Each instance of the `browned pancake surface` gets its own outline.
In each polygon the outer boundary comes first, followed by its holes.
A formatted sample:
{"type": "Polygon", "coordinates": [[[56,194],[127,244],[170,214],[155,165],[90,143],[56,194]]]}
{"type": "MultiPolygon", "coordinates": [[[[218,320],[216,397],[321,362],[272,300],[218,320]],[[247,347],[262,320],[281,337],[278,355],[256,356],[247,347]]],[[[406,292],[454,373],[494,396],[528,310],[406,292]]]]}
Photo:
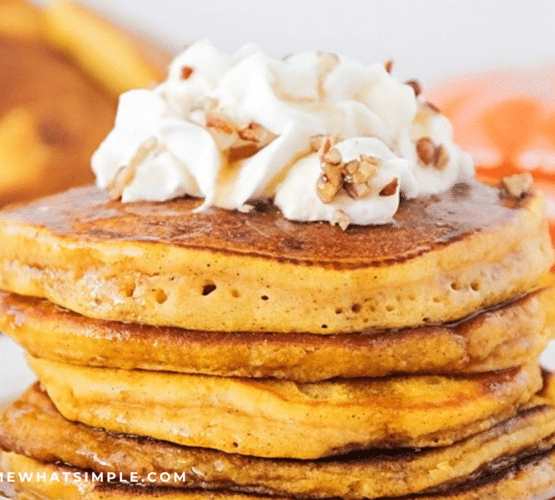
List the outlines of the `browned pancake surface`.
{"type": "Polygon", "coordinates": [[[205,212],[193,212],[200,200],[187,198],[161,203],[148,202],[124,203],[109,200],[106,192],[94,187],[82,188],[3,214],[2,218],[46,227],[55,235],[88,238],[95,240],[157,242],[197,249],[261,256],[297,263],[328,265],[343,268],[354,266],[378,266],[401,262],[443,246],[479,231],[492,231],[510,222],[520,210],[526,210],[529,196],[518,200],[502,197],[498,190],[479,183],[456,185],[445,194],[401,202],[393,224],[364,227],[352,226],[345,231],[326,223],[297,223],[283,219],[275,207],[267,206],[248,214],[213,208],[205,212]]]}
{"type": "Polygon", "coordinates": [[[474,489],[481,483],[497,480],[516,464],[531,464],[535,456],[544,454],[554,445],[555,411],[547,398],[538,396],[515,416],[485,432],[443,449],[429,450],[373,450],[317,461],[273,460],[227,454],[207,449],[181,447],[165,442],[125,435],[117,435],[66,420],[59,414],[46,395],[35,386],[0,416],[0,447],[44,463],[65,463],[83,470],[107,473],[112,472],[127,478],[134,472],[138,478],[146,481],[150,472],[157,478],[163,473],[169,474],[169,482],[157,481],[156,486],[218,489],[301,498],[322,498],[339,497],[351,500],[363,498],[392,497],[432,489],[447,495],[458,488],[466,491],[474,489]],[[175,473],[186,480],[176,481],[175,473]]]}
{"type": "Polygon", "coordinates": [[[304,382],[311,382],[338,377],[379,377],[394,373],[426,373],[453,374],[497,370],[528,363],[537,358],[554,333],[555,288],[541,290],[451,324],[394,330],[370,330],[349,334],[323,336],[306,333],[213,332],[90,319],[55,305],[44,299],[22,296],[0,291],[0,328],[34,356],[81,365],[133,369],[141,369],[242,377],[273,377],[304,382]]]}
{"type": "Polygon", "coordinates": [[[108,200],[105,192],[93,187],[77,189],[0,213],[0,287],[12,292],[42,297],[88,317],[209,331],[307,332],[325,335],[354,332],[372,328],[393,328],[451,321],[541,287],[554,258],[545,219],[545,203],[540,193],[533,192],[520,199],[503,197],[497,189],[474,183],[459,184],[443,195],[404,201],[394,223],[382,226],[352,227],[344,231],[327,223],[295,223],[283,219],[275,208],[269,207],[248,214],[216,209],[201,213],[193,211],[200,201],[186,198],[162,203],[123,203],[108,200]]]}

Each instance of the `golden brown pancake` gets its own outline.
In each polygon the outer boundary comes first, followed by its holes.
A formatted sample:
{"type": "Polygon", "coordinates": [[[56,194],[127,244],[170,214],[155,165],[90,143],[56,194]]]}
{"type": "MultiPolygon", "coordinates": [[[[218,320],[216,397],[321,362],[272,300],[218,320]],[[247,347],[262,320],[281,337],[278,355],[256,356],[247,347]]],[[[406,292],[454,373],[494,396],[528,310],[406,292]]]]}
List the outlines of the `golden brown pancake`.
{"type": "Polygon", "coordinates": [[[338,377],[377,377],[398,373],[454,374],[493,371],[529,363],[536,359],[553,336],[553,309],[555,305],[555,288],[547,288],[453,324],[396,330],[368,331],[350,334],[324,336],[303,333],[207,332],[89,319],[55,305],[44,299],[22,296],[0,291],[0,330],[9,335],[34,356],[78,365],[260,378],[273,377],[304,382],[312,382],[338,377]]]}
{"type": "Polygon", "coordinates": [[[341,229],[324,223],[296,223],[284,220],[272,206],[249,214],[214,209],[204,213],[194,212],[199,200],[183,199],[161,203],[123,203],[108,200],[106,193],[96,188],[81,188],[22,207],[4,211],[0,216],[0,287],[19,294],[45,297],[57,304],[90,317],[211,331],[310,332],[320,334],[345,333],[371,328],[391,328],[452,321],[540,286],[554,259],[545,218],[543,197],[536,192],[519,199],[503,197],[499,190],[476,183],[458,184],[443,195],[403,201],[392,225],[341,229]]]}
{"type": "MultiPolygon", "coordinates": [[[[124,482],[99,483],[92,480],[91,472],[60,464],[44,463],[17,454],[0,451],[0,470],[16,471],[14,482],[19,492],[16,498],[20,500],[109,500],[117,500],[137,498],[144,499],[183,500],[287,500],[296,497],[274,496],[267,496],[256,493],[243,493],[230,490],[191,489],[180,487],[156,486],[140,483],[128,484],[124,482]],[[30,474],[31,480],[19,479],[18,472],[30,474]],[[49,479],[55,477],[59,480],[47,481],[37,480],[38,474],[49,479]]],[[[530,450],[531,455],[520,457],[503,457],[500,462],[490,464],[475,476],[471,474],[464,483],[448,484],[436,491],[411,494],[400,497],[387,497],[392,500],[449,500],[526,500],[551,499],[555,493],[553,478],[555,471],[555,448],[530,450]]]]}
{"type": "Polygon", "coordinates": [[[535,365],[498,372],[455,377],[428,376],[392,377],[380,379],[347,379],[305,384],[282,380],[233,378],[146,371],[83,367],[28,357],[29,363],[58,409],[66,418],[111,431],[152,437],[184,445],[216,449],[227,452],[264,457],[312,459],[370,447],[427,446],[447,445],[489,427],[513,414],[539,390],[542,384],[539,368],[535,365]]]}
{"type": "Polygon", "coordinates": [[[555,443],[555,410],[551,400],[542,395],[537,396],[513,417],[484,432],[448,447],[419,450],[371,450],[317,461],[273,460],[222,453],[214,450],[184,447],[161,441],[111,433],[64,419],[37,384],[0,416],[0,447],[7,451],[26,456],[43,463],[64,463],[80,469],[129,478],[136,472],[138,481],[148,481],[149,474],[153,474],[157,486],[219,489],[232,488],[238,491],[308,498],[326,498],[339,497],[348,500],[382,497],[399,496],[438,487],[447,483],[464,481],[468,476],[475,475],[501,459],[508,465],[513,456],[522,461],[526,456],[548,450],[555,443]],[[159,480],[163,472],[170,475],[168,482],[159,480]]]}
{"type": "Polygon", "coordinates": [[[93,177],[90,167],[90,157],[112,126],[117,104],[116,98],[100,90],[92,79],[83,73],[75,63],[40,39],[13,37],[0,34],[0,87],[2,91],[0,102],[0,205],[13,201],[29,199],[62,190],[72,186],[90,183],[93,177]]]}

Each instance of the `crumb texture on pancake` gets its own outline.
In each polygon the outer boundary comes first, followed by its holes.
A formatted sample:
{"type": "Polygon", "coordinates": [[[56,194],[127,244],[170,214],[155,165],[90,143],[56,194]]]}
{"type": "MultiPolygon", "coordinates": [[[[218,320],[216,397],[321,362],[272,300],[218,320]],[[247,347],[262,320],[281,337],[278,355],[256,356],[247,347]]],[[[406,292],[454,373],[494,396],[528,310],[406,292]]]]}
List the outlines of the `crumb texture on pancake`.
{"type": "Polygon", "coordinates": [[[318,334],[348,333],[371,328],[403,327],[454,320],[539,287],[554,259],[546,224],[543,198],[537,192],[517,201],[503,199],[497,190],[475,183],[439,196],[403,202],[394,224],[381,227],[350,228],[346,231],[321,223],[296,224],[285,220],[273,209],[247,214],[215,209],[208,213],[192,212],[198,200],[182,199],[161,204],[151,203],[124,204],[108,201],[105,194],[94,188],[78,189],[0,214],[0,287],[12,292],[48,298],[55,303],[89,317],[212,331],[307,332],[318,334]]]}

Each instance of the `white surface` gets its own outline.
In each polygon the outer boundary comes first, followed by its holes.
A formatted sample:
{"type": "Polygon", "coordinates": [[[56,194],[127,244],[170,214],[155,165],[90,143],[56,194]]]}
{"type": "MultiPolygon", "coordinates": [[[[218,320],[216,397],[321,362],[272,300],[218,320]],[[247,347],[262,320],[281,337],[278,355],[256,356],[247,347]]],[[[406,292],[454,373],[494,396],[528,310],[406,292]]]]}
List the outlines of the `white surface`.
{"type": "Polygon", "coordinates": [[[22,392],[33,383],[35,377],[28,367],[25,361],[22,349],[13,343],[9,338],[4,335],[0,335],[0,407],[6,402],[16,398],[22,392]]]}
{"type": "MultiPolygon", "coordinates": [[[[445,77],[459,73],[506,65],[535,66],[555,58],[555,2],[548,0],[517,0],[509,2],[502,0],[319,0],[232,0],[181,1],[177,0],[78,0],[130,26],[135,26],[176,49],[200,38],[209,37],[221,50],[234,51],[246,42],[257,42],[266,52],[278,57],[308,49],[329,50],[370,63],[390,59],[395,59],[394,74],[401,79],[417,78],[426,85],[445,77]]],[[[44,5],[52,0],[33,0],[44,5]]]]}

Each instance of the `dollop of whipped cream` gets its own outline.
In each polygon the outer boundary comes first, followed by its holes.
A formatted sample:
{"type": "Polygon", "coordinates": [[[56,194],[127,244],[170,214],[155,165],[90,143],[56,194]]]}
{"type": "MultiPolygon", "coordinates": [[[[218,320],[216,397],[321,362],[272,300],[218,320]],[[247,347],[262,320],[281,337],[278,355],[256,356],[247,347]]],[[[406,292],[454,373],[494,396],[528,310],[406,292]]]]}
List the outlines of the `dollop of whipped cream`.
{"type": "Polygon", "coordinates": [[[121,95],[114,128],[91,158],[98,185],[123,201],[162,201],[186,195],[204,199],[199,211],[211,206],[248,211],[254,201],[272,201],[288,219],[302,221],[327,220],[344,228],[351,224],[365,225],[391,222],[402,196],[406,198],[439,193],[448,189],[461,178],[474,176],[474,162],[453,141],[450,123],[435,107],[420,98],[418,84],[397,82],[382,63],[368,66],[331,53],[305,52],[280,60],[269,57],[254,45],[246,45],[234,55],[223,54],[207,41],[199,41],[185,50],[171,64],[167,80],[152,90],[134,90],[121,95]]]}

